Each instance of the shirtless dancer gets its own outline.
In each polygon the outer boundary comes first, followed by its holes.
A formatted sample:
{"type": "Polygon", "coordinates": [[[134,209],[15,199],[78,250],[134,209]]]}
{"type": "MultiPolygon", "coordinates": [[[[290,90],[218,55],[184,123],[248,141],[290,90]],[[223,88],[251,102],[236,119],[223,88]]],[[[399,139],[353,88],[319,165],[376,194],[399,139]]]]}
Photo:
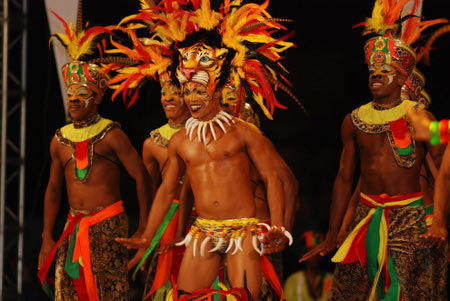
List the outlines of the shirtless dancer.
{"type": "MultiPolygon", "coordinates": [[[[164,179],[166,172],[166,165],[168,161],[168,148],[169,142],[172,136],[179,131],[184,129],[185,122],[190,116],[190,112],[185,103],[179,87],[172,83],[173,79],[167,71],[160,76],[161,94],[161,103],[167,119],[168,123],[157,129],[150,132],[150,137],[145,140],[142,151],[144,163],[154,182],[159,183],[160,179],[164,179]]],[[[166,251],[174,246],[174,243],[181,241],[186,229],[186,223],[190,215],[193,201],[190,190],[189,183],[186,178],[178,186],[177,197],[174,199],[179,200],[179,220],[177,230],[174,241],[164,246],[162,252],[166,251]]],[[[156,265],[152,264],[153,270],[149,270],[144,291],[144,296],[147,296],[152,290],[156,290],[154,300],[158,300],[159,296],[164,296],[167,287],[164,284],[161,288],[154,287],[155,276],[157,276],[156,265]]],[[[129,261],[130,268],[137,264],[138,256],[129,261]]],[[[156,263],[160,257],[156,254],[152,259],[152,263],[156,263]]],[[[157,185],[153,185],[153,195],[156,193],[157,185]]],[[[165,254],[165,256],[172,256],[173,254],[165,254]]],[[[168,288],[171,289],[171,284],[168,288]]]]}
{"type": "MultiPolygon", "coordinates": [[[[329,230],[325,241],[316,248],[301,257],[301,262],[317,254],[324,255],[336,248],[336,237],[352,192],[353,176],[358,158],[361,168],[359,203],[353,225],[355,229],[347,238],[333,259],[338,265],[335,273],[332,291],[332,300],[370,300],[386,298],[398,298],[401,294],[404,300],[436,300],[441,298],[433,295],[430,279],[429,259],[429,250],[420,247],[421,236],[427,232],[422,195],[420,191],[420,172],[427,149],[439,167],[442,149],[414,141],[409,124],[405,116],[405,106],[408,101],[400,101],[401,88],[415,66],[415,53],[406,43],[392,37],[390,31],[382,31],[387,35],[370,39],[365,46],[366,59],[369,67],[369,87],[373,96],[373,101],[357,109],[345,117],[341,130],[344,148],[342,152],[339,171],[334,185],[330,215],[329,230]],[[366,261],[359,263],[358,258],[366,261]]],[[[425,237],[433,242],[440,238],[432,227],[425,237]]],[[[381,1],[377,1],[376,5],[383,5],[381,1]]],[[[384,16],[390,14],[383,10],[384,16]]]]}
{"type": "MultiPolygon", "coordinates": [[[[131,144],[127,136],[121,131],[118,123],[102,118],[97,112],[106,88],[106,78],[99,73],[100,67],[90,61],[82,61],[83,53],[70,53],[74,60],[63,67],[63,72],[68,91],[67,105],[73,122],[57,130],[55,136],[51,141],[50,150],[52,160],[49,180],[44,199],[44,225],[41,250],[39,256],[39,276],[46,292],[48,287],[44,281],[57,250],[58,254],[56,258],[55,296],[56,300],[77,300],[81,299],[98,300],[128,300],[127,250],[113,238],[128,234],[128,220],[122,205],[120,189],[120,175],[122,167],[135,179],[140,211],[138,231],[133,235],[139,237],[145,228],[150,198],[150,178],[138,154],[131,144]],[[66,185],[70,210],[64,233],[56,245],[52,237],[55,219],[59,209],[64,181],[66,185]]],[[[77,51],[75,46],[69,49],[77,51]]],[[[67,32],[66,41],[70,39],[67,32]]],[[[80,49],[86,45],[79,45],[80,49]]]]}

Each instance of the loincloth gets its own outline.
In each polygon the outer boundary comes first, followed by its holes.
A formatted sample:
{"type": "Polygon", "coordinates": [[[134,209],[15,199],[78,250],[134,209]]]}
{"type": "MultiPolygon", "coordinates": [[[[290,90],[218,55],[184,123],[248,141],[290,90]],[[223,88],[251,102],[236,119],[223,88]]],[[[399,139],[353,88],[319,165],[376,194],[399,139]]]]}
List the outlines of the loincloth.
{"type": "MultiPolygon", "coordinates": [[[[91,300],[128,300],[128,283],[127,272],[128,254],[126,248],[115,240],[116,237],[128,237],[128,219],[121,202],[117,202],[105,208],[98,208],[91,210],[70,210],[68,218],[63,235],[55,246],[57,250],[55,273],[55,300],[80,300],[79,294],[91,300]]],[[[51,254],[47,260],[52,261],[51,254]]]]}
{"type": "Polygon", "coordinates": [[[429,276],[429,250],[421,249],[417,244],[420,240],[420,235],[426,232],[425,214],[421,192],[407,195],[391,197],[386,195],[372,196],[361,194],[354,223],[354,229],[348,236],[332,260],[341,263],[337,267],[333,284],[332,300],[370,300],[381,299],[385,296],[394,300],[401,295],[406,300],[432,300],[429,276]]]}
{"type": "Polygon", "coordinates": [[[204,255],[204,249],[208,241],[211,241],[213,248],[207,252],[216,252],[220,254],[225,254],[231,251],[231,254],[235,254],[239,250],[243,251],[241,243],[244,236],[249,230],[254,240],[257,240],[258,228],[258,218],[247,218],[223,220],[211,220],[199,217],[197,217],[190,229],[188,234],[185,239],[178,245],[189,245],[192,239],[194,239],[194,255],[195,257],[197,244],[200,234],[204,234],[205,238],[203,238],[200,248],[200,253],[204,255]]]}

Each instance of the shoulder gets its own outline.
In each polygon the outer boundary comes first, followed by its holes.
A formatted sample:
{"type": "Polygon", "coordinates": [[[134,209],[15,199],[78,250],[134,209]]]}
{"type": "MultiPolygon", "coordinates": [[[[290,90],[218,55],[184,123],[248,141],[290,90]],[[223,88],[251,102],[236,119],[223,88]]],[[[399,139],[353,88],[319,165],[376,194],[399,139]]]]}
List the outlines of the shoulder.
{"type": "Polygon", "coordinates": [[[236,119],[232,119],[236,122],[234,123],[236,131],[241,134],[248,134],[253,135],[262,136],[262,134],[260,130],[254,125],[238,118],[234,118],[236,119]]]}
{"type": "Polygon", "coordinates": [[[187,139],[187,136],[185,131],[184,130],[180,130],[173,135],[170,140],[169,143],[168,147],[170,148],[177,147],[187,139]]]}

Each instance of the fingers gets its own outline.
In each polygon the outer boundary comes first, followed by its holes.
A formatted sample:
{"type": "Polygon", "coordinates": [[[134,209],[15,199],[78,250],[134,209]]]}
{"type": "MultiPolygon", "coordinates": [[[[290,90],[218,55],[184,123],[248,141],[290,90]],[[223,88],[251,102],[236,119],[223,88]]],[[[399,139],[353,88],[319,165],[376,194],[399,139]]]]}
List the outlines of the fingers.
{"type": "Polygon", "coordinates": [[[299,259],[299,262],[303,262],[307,260],[316,255],[319,251],[319,249],[314,249],[308,252],[299,259]]]}

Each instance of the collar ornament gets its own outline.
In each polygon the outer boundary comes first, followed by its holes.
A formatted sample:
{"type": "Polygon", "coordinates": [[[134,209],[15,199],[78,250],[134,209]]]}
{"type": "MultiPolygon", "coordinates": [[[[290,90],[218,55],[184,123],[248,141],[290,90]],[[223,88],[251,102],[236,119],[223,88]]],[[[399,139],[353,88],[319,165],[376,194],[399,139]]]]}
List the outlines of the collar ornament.
{"type": "Polygon", "coordinates": [[[95,144],[103,139],[108,134],[110,130],[116,127],[120,128],[120,124],[107,119],[101,118],[98,114],[99,120],[95,123],[82,128],[75,128],[75,124],[69,124],[57,130],[55,134],[58,141],[64,145],[73,148],[72,157],[74,165],[75,179],[82,183],[86,182],[91,171],[93,163],[94,149],[95,144]]]}
{"type": "Polygon", "coordinates": [[[379,104],[372,101],[371,104],[373,108],[374,109],[379,111],[388,110],[386,109],[391,109],[401,104],[403,101],[402,99],[398,99],[393,102],[388,104],[379,104]]]}
{"type": "Polygon", "coordinates": [[[405,115],[405,104],[413,105],[416,103],[412,101],[404,101],[393,108],[381,110],[377,110],[373,107],[372,102],[362,106],[356,109],[352,112],[351,117],[354,126],[363,132],[369,134],[380,134],[385,132],[394,155],[397,165],[404,168],[410,168],[414,165],[416,157],[415,148],[415,141],[413,135],[413,129],[405,115]]]}
{"type": "Polygon", "coordinates": [[[218,125],[225,134],[227,133],[224,123],[226,123],[230,128],[235,122],[232,116],[227,113],[221,110],[215,117],[210,120],[206,121],[199,120],[192,117],[187,120],[186,125],[186,133],[189,137],[189,140],[192,141],[195,129],[197,128],[197,137],[199,142],[203,142],[206,146],[206,132],[208,127],[213,137],[214,141],[217,141],[217,137],[214,128],[214,122],[218,125]]]}

